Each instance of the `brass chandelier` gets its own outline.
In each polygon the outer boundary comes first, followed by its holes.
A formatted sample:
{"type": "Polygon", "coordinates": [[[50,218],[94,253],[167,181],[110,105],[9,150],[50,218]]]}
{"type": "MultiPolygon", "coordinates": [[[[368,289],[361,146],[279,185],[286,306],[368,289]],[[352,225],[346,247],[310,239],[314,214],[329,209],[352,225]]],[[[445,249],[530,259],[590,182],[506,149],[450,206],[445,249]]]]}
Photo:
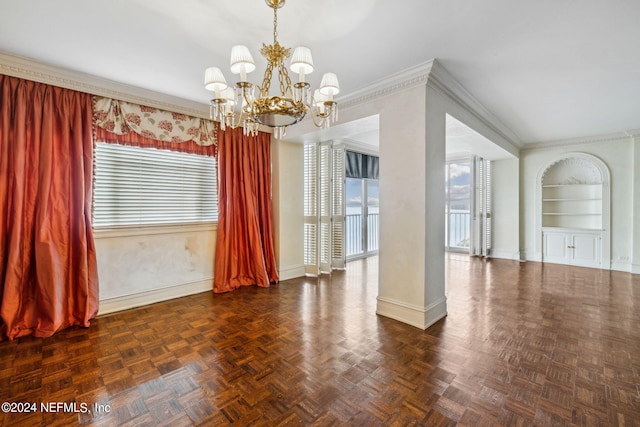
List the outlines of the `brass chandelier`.
{"type": "Polygon", "coordinates": [[[266,4],[274,10],[273,31],[274,42],[270,45],[263,44],[261,52],[268,62],[261,87],[247,81],[247,74],[255,70],[256,66],[249,49],[245,46],[234,46],[231,52],[230,69],[232,73],[240,75],[240,80],[235,84],[235,88],[228,85],[221,70],[215,66],[205,69],[205,88],[214,92],[215,96],[211,99],[210,114],[212,119],[219,122],[222,130],[228,126],[234,129],[242,124],[245,135],[256,135],[260,125],[272,127],[275,137],[279,139],[285,136],[286,127],[300,122],[309,111],[316,127],[329,128],[337,119],[337,104],[332,98],[339,93],[339,84],[335,73],[324,73],[319,89],[312,93],[310,84],[305,81],[305,75],[313,71],[313,62],[310,49],[304,46],[297,47],[291,57],[290,68],[292,72],[298,74],[298,82],[293,85],[284,62],[291,54],[291,50],[280,45],[277,39],[277,10],[284,6],[286,0],[265,0],[266,4]],[[280,95],[270,95],[271,82],[274,70],[277,70],[280,95]]]}

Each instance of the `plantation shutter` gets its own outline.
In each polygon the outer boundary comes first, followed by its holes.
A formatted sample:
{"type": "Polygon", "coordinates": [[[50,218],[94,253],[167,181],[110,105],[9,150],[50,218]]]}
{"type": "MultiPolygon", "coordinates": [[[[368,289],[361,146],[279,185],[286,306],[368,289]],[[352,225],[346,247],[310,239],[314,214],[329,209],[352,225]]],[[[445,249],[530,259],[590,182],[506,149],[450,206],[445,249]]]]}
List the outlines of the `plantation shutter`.
{"type": "Polygon", "coordinates": [[[345,149],[341,146],[334,146],[332,152],[332,200],[331,207],[332,211],[331,220],[331,242],[332,256],[331,265],[332,269],[342,269],[346,268],[346,254],[344,241],[345,235],[345,223],[346,215],[345,211],[346,207],[345,198],[345,149]]]}
{"type": "Polygon", "coordinates": [[[474,203],[473,240],[471,248],[472,255],[485,256],[491,255],[492,225],[492,221],[491,162],[480,157],[475,156],[473,160],[474,174],[474,203]]]}
{"type": "Polygon", "coordinates": [[[331,273],[331,258],[332,250],[331,233],[332,193],[331,195],[332,184],[331,180],[332,174],[332,155],[331,142],[319,144],[319,164],[320,212],[320,240],[319,244],[320,258],[320,273],[331,273]]]}
{"type": "Polygon", "coordinates": [[[314,144],[312,145],[305,145],[304,150],[304,254],[305,274],[315,275],[319,275],[319,259],[318,248],[319,238],[318,234],[319,224],[318,197],[319,197],[318,184],[318,171],[317,167],[318,159],[318,147],[314,144]]]}
{"type": "Polygon", "coordinates": [[[304,149],[304,213],[305,217],[304,242],[304,258],[306,274],[315,275],[322,273],[329,273],[334,269],[343,269],[346,265],[346,256],[344,244],[345,216],[345,192],[344,188],[345,174],[345,148],[339,145],[334,146],[332,142],[323,142],[318,144],[306,145],[304,149]]]}
{"type": "Polygon", "coordinates": [[[484,252],[484,256],[490,256],[492,247],[492,184],[491,161],[485,159],[484,164],[484,175],[483,179],[484,185],[484,218],[483,229],[484,239],[483,244],[484,252]]]}

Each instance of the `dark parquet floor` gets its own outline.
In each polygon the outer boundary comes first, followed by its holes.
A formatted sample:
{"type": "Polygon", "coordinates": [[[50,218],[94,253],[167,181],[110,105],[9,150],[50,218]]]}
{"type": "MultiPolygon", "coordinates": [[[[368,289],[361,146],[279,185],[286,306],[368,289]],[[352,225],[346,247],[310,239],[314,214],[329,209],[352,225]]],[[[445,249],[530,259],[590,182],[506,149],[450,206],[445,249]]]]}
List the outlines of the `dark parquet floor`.
{"type": "Polygon", "coordinates": [[[46,339],[26,338],[0,344],[0,402],[37,403],[36,413],[0,413],[1,425],[189,426],[194,425],[390,425],[452,425],[640,426],[640,275],[546,264],[481,259],[450,255],[447,270],[448,317],[424,331],[375,314],[377,290],[377,258],[350,263],[348,270],[318,279],[295,279],[267,289],[246,288],[224,295],[204,293],[95,319],[90,328],[72,328],[46,339]],[[51,412],[41,411],[40,403],[54,404],[51,412]],[[55,407],[56,401],[77,406],[55,407]]]}

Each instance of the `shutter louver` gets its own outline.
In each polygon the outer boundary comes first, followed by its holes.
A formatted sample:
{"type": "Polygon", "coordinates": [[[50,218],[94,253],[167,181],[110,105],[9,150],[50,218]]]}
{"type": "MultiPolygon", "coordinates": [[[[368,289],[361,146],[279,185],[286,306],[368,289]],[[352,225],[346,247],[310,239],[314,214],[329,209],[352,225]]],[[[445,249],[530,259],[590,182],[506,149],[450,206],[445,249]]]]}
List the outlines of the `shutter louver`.
{"type": "Polygon", "coordinates": [[[342,269],[346,268],[346,254],[344,242],[345,232],[345,170],[345,152],[344,148],[334,146],[332,152],[332,199],[331,208],[332,212],[331,223],[331,247],[332,251],[331,258],[331,265],[332,269],[342,269]]]}
{"type": "Polygon", "coordinates": [[[94,208],[93,226],[97,227],[208,222],[217,221],[218,211],[216,166],[214,158],[200,155],[98,142],[95,151],[96,164],[95,169],[94,208]]]}
{"type": "Polygon", "coordinates": [[[304,230],[304,254],[305,274],[318,275],[319,271],[318,244],[318,181],[317,164],[318,160],[317,147],[314,143],[314,145],[306,145],[304,148],[304,230]]]}

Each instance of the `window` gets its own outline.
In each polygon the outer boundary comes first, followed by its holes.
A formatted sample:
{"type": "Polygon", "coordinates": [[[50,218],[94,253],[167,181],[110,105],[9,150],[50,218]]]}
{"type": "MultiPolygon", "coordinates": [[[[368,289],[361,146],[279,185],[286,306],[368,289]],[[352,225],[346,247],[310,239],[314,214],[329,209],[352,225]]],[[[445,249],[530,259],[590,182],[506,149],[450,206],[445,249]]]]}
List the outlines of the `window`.
{"type": "Polygon", "coordinates": [[[98,142],[96,146],[95,161],[94,217],[93,222],[94,227],[209,222],[217,220],[217,178],[215,158],[211,157],[156,149],[134,147],[98,142]]]}
{"type": "Polygon", "coordinates": [[[468,251],[470,246],[472,211],[471,207],[472,185],[472,165],[470,160],[448,161],[445,166],[445,246],[447,250],[454,251],[468,251]]]}

